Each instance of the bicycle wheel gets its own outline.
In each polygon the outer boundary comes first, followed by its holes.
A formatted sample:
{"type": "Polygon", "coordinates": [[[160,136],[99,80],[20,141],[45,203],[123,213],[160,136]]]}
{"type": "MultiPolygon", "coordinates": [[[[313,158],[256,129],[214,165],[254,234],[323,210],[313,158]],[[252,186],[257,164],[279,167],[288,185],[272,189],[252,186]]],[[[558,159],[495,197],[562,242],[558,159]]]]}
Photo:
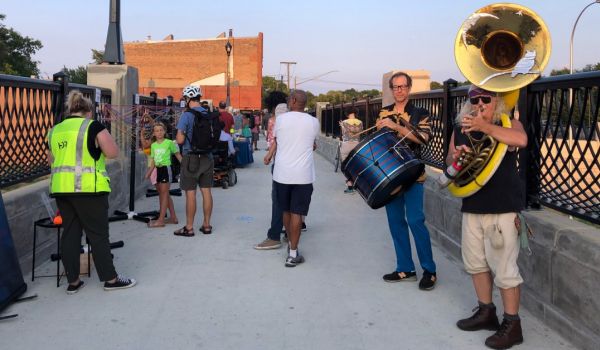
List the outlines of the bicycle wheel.
{"type": "Polygon", "coordinates": [[[341,142],[340,142],[337,149],[336,156],[334,162],[334,171],[336,174],[340,165],[341,158],[340,154],[341,146],[341,142]]]}

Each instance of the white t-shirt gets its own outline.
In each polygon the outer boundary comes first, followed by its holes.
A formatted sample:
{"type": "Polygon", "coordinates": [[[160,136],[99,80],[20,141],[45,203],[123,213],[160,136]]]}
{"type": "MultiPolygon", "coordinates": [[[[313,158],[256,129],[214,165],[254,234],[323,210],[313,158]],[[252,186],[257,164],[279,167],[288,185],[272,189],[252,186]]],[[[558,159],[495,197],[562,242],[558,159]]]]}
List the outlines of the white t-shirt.
{"type": "Polygon", "coordinates": [[[309,184],[315,182],[315,174],[313,154],[313,146],[319,132],[320,127],[317,119],[306,113],[292,111],[278,115],[275,125],[275,131],[277,147],[273,176],[273,180],[279,183],[286,184],[309,184]]]}

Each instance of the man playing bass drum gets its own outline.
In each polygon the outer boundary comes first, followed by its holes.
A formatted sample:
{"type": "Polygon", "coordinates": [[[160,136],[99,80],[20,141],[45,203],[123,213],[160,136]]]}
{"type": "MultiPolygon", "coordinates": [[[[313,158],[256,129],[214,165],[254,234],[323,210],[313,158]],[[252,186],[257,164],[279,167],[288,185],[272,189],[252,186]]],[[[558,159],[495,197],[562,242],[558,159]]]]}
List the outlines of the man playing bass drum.
{"type": "MultiPolygon", "coordinates": [[[[433,260],[429,230],[425,227],[425,218],[423,210],[423,183],[425,179],[424,171],[417,181],[406,191],[398,195],[389,203],[385,206],[390,230],[395,249],[397,261],[396,269],[392,272],[383,276],[385,282],[417,281],[415,266],[413,262],[408,227],[412,233],[420,263],[423,270],[423,275],[419,285],[420,290],[430,290],[434,288],[437,279],[436,274],[436,266],[433,260]]],[[[376,125],[378,129],[386,127],[397,132],[399,137],[414,151],[429,140],[430,133],[429,112],[425,109],[414,106],[408,99],[412,84],[412,78],[404,72],[397,72],[390,77],[389,86],[393,93],[395,104],[382,108],[376,125]],[[408,127],[409,123],[414,127],[408,127]],[[415,136],[414,132],[420,134],[415,136]]]]}

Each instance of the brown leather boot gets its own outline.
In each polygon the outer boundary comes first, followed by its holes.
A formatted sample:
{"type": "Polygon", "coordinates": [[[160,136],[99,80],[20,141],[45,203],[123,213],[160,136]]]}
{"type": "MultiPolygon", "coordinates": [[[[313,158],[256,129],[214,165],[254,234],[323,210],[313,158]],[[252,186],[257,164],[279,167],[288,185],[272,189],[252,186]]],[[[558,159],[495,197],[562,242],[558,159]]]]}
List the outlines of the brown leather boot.
{"type": "Polygon", "coordinates": [[[487,338],[485,342],[485,345],[493,349],[509,349],[514,345],[521,344],[523,341],[522,330],[520,320],[510,320],[504,319],[500,327],[495,334],[487,338]]]}
{"type": "Polygon", "coordinates": [[[499,322],[496,313],[496,306],[488,307],[483,307],[479,306],[472,310],[476,311],[471,317],[464,319],[459,320],[456,324],[458,328],[465,331],[490,330],[498,330],[499,326],[499,322]]]}

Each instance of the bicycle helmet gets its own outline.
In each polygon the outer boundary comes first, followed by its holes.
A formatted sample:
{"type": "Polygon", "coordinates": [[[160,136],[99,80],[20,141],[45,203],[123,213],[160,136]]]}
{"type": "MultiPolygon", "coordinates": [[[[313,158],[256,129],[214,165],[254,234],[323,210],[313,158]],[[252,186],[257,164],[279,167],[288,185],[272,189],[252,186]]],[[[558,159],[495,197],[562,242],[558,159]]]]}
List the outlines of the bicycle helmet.
{"type": "Polygon", "coordinates": [[[198,97],[202,96],[201,88],[197,86],[189,85],[183,89],[183,96],[191,99],[192,98],[198,97]]]}

